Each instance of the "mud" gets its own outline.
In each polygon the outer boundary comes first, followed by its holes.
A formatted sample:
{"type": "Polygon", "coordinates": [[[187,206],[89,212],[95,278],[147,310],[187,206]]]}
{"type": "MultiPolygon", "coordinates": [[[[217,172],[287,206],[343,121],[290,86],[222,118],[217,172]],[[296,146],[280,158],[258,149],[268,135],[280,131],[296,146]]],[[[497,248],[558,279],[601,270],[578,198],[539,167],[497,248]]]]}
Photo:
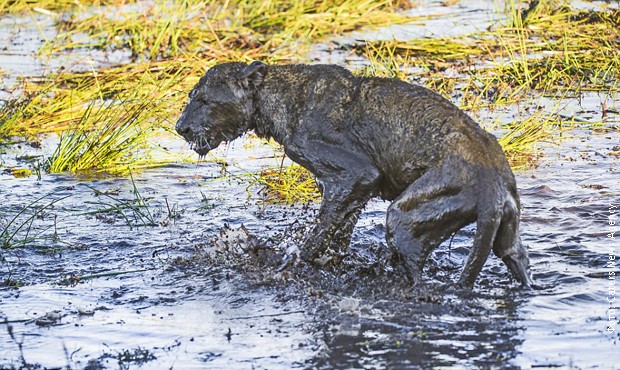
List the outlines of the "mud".
{"type": "MultiPolygon", "coordinates": [[[[365,207],[352,238],[352,247],[337,263],[318,268],[299,262],[286,271],[278,271],[283,254],[292,249],[313,220],[319,204],[289,206],[264,204],[247,173],[278,163],[272,147],[247,136],[214,153],[227,159],[229,174],[222,178],[223,168],[216,163],[178,164],[134,174],[135,185],[128,179],[86,179],[43,173],[17,179],[8,169],[13,166],[33,167],[54,149],[55,137],[42,138],[40,147],[17,143],[0,147],[0,230],[11,230],[11,248],[0,248],[0,369],[25,368],[119,368],[302,369],[553,368],[616,368],[620,327],[617,318],[611,319],[609,281],[609,205],[620,206],[619,150],[620,146],[618,97],[591,93],[562,103],[565,115],[591,121],[601,118],[601,101],[605,99],[609,112],[603,129],[589,126],[573,132],[557,146],[546,142],[538,168],[516,174],[522,205],[522,237],[529,250],[534,280],[544,288],[540,291],[521,291],[498,259],[491,256],[470,295],[451,290],[470,248],[475,229],[470,225],[433,253],[424,274],[424,284],[414,289],[404,282],[384,243],[386,202],[372,201],[365,207]],[[137,203],[134,185],[148,205],[137,203]]],[[[507,121],[520,117],[516,106],[478,113],[477,121],[488,122],[495,116],[507,121]]],[[[165,142],[171,150],[188,150],[180,138],[165,142]]]]}

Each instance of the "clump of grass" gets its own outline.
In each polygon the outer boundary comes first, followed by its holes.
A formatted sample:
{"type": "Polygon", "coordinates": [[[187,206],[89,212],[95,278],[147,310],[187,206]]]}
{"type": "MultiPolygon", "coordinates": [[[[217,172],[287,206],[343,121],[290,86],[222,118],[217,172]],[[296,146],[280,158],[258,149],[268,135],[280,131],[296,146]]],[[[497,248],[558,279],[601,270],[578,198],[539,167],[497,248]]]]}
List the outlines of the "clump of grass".
{"type": "Polygon", "coordinates": [[[36,199],[15,213],[13,217],[3,221],[2,229],[0,229],[0,250],[8,251],[27,246],[31,246],[36,242],[46,241],[48,240],[57,241],[57,237],[55,231],[51,237],[46,235],[49,230],[55,227],[55,224],[47,227],[37,227],[34,223],[37,219],[41,219],[45,217],[48,210],[52,209],[55,204],[67,198],[68,196],[54,198],[51,194],[47,194],[36,199]]]}
{"type": "Polygon", "coordinates": [[[86,212],[88,214],[100,215],[107,214],[113,214],[118,215],[124,219],[127,224],[132,230],[134,226],[157,226],[156,217],[149,204],[149,200],[143,197],[137,187],[132,175],[129,173],[132,186],[133,199],[127,200],[115,196],[113,192],[102,192],[90,187],[96,195],[103,199],[95,203],[102,208],[95,211],[86,212]]]}
{"type": "Polygon", "coordinates": [[[28,101],[23,99],[13,99],[0,102],[0,139],[5,138],[9,136],[14,132],[19,121],[20,116],[22,115],[23,107],[28,104],[28,101]]]}
{"type": "Polygon", "coordinates": [[[544,99],[529,107],[528,111],[535,111],[525,118],[514,122],[504,123],[498,124],[502,133],[498,140],[511,164],[514,169],[525,169],[537,166],[540,155],[539,149],[541,143],[557,143],[566,137],[565,133],[578,126],[574,118],[565,117],[560,113],[561,109],[561,103],[567,98],[567,94],[556,97],[553,105],[549,107],[543,107],[542,103],[544,99]]]}
{"type": "Polygon", "coordinates": [[[251,175],[253,179],[250,186],[259,185],[261,188],[258,193],[266,203],[306,203],[320,200],[320,193],[313,176],[304,168],[296,164],[292,164],[287,166],[282,166],[275,168],[267,168],[256,174],[251,175]]]}
{"type": "Polygon", "coordinates": [[[460,39],[448,38],[425,38],[421,39],[414,39],[406,41],[384,41],[366,42],[363,46],[359,45],[352,45],[353,50],[358,53],[363,52],[364,55],[368,56],[370,52],[375,54],[377,50],[386,49],[379,54],[383,55],[392,56],[399,56],[411,59],[411,63],[421,68],[429,69],[434,71],[439,70],[448,66],[461,65],[465,64],[467,60],[473,57],[478,56],[485,51],[476,44],[475,39],[462,38],[460,39]]]}
{"type": "Polygon", "coordinates": [[[149,60],[178,56],[182,48],[188,44],[194,45],[200,43],[205,35],[210,33],[208,26],[198,18],[205,8],[204,2],[192,1],[177,1],[168,2],[158,1],[145,3],[141,1],[130,7],[116,7],[116,12],[110,12],[103,8],[95,8],[93,14],[85,18],[78,12],[69,13],[69,17],[58,19],[58,36],[46,42],[40,52],[49,53],[78,48],[123,49],[130,50],[135,61],[138,57],[145,57],[149,60]]]}
{"type": "Polygon", "coordinates": [[[364,55],[367,60],[367,64],[362,68],[356,71],[356,74],[369,77],[382,77],[406,79],[408,71],[408,63],[409,57],[408,53],[403,53],[394,43],[384,42],[372,43],[368,42],[365,46],[364,55]]]}
{"type": "Polygon", "coordinates": [[[113,100],[96,106],[96,101],[89,106],[75,126],[61,134],[59,144],[49,160],[49,171],[53,173],[70,172],[80,174],[87,174],[91,171],[104,171],[114,174],[128,174],[131,168],[139,167],[148,164],[148,159],[136,157],[136,152],[144,146],[154,129],[139,126],[140,117],[149,107],[148,102],[132,104],[125,100],[113,100]]]}
{"type": "Polygon", "coordinates": [[[0,16],[7,14],[17,14],[30,11],[35,11],[47,14],[52,14],[55,12],[77,10],[82,10],[87,6],[115,6],[136,2],[136,0],[52,0],[0,0],[0,16]]]}
{"type": "Polygon", "coordinates": [[[0,102],[0,139],[19,134],[27,134],[26,122],[37,114],[38,109],[45,104],[47,94],[50,86],[42,86],[32,92],[29,88],[30,84],[25,83],[21,86],[19,94],[16,91],[17,89],[10,93],[8,98],[0,102]]]}
{"type": "Polygon", "coordinates": [[[560,123],[557,118],[551,115],[543,115],[543,113],[536,113],[520,121],[514,122],[503,126],[507,131],[498,140],[513,169],[518,170],[534,167],[538,164],[540,143],[550,140],[560,123]]]}

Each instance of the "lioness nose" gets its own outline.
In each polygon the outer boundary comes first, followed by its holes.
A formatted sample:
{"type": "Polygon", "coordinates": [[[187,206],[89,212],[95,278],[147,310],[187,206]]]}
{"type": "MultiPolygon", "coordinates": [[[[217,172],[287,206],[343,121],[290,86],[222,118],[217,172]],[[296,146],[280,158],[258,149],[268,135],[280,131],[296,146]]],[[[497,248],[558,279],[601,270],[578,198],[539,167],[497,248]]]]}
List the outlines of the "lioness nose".
{"type": "Polygon", "coordinates": [[[176,126],[176,130],[179,135],[184,136],[184,137],[189,135],[191,133],[191,129],[189,126],[183,125],[180,121],[176,126]]]}
{"type": "Polygon", "coordinates": [[[175,126],[175,128],[178,134],[184,137],[191,133],[190,125],[184,124],[184,119],[186,114],[185,110],[181,116],[178,120],[175,126]]]}

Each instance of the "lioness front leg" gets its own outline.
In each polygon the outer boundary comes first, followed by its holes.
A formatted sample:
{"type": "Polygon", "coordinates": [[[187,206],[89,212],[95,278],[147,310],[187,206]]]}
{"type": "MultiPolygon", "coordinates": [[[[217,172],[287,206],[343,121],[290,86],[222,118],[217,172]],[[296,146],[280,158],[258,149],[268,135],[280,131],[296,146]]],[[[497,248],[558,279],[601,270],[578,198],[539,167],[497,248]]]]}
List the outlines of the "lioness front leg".
{"type": "Polygon", "coordinates": [[[350,189],[343,189],[337,185],[331,184],[323,184],[323,199],[316,223],[304,241],[301,256],[304,260],[311,261],[322,256],[323,253],[331,246],[336,246],[337,249],[345,248],[349,244],[353,230],[360,212],[371,196],[370,192],[350,189]]]}
{"type": "Polygon", "coordinates": [[[312,261],[322,255],[330,245],[335,245],[339,249],[348,246],[354,226],[363,207],[374,194],[372,192],[380,178],[380,173],[367,158],[359,154],[332,145],[319,142],[312,142],[310,146],[314,149],[310,155],[306,154],[300,162],[313,173],[322,187],[323,198],[316,223],[305,239],[302,247],[301,258],[307,261],[312,261]]]}

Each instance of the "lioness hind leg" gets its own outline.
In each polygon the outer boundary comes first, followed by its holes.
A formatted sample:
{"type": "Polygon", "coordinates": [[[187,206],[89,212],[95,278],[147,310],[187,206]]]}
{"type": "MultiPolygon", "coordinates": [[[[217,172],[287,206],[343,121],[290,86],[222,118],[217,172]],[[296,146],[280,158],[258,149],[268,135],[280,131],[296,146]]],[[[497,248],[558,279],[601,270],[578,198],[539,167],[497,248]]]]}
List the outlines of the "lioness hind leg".
{"type": "Polygon", "coordinates": [[[530,274],[530,264],[526,248],[522,243],[519,234],[519,212],[514,202],[507,202],[504,208],[504,212],[493,246],[494,254],[504,262],[516,280],[524,286],[529,287],[534,285],[530,274]]]}
{"type": "Polygon", "coordinates": [[[415,282],[420,281],[423,268],[428,255],[440,244],[458,230],[475,220],[475,202],[471,196],[471,192],[467,190],[461,190],[453,186],[439,188],[437,183],[432,181],[432,175],[425,180],[424,176],[407,188],[389,207],[387,215],[387,236],[388,245],[396,250],[402,258],[411,279],[415,282]],[[431,182],[429,186],[425,186],[427,181],[431,182]]]}
{"type": "Polygon", "coordinates": [[[470,253],[462,271],[459,281],[459,285],[466,288],[472,288],[478,275],[489,256],[501,219],[501,212],[492,209],[478,210],[479,213],[476,228],[476,233],[470,253]]]}

